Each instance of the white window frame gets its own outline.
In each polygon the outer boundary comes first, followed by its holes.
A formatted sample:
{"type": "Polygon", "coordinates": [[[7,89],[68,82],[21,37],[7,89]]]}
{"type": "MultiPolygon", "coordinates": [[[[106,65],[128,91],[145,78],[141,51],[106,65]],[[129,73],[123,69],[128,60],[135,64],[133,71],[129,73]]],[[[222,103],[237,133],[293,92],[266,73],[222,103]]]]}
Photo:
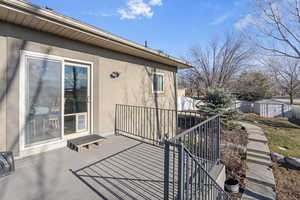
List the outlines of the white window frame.
{"type": "MultiPolygon", "coordinates": [[[[93,131],[93,63],[91,62],[63,57],[34,52],[24,50],[20,50],[20,54],[21,60],[20,59],[19,82],[19,109],[20,107],[19,116],[19,150],[20,152],[32,149],[43,148],[47,149],[47,146],[52,145],[63,142],[66,139],[64,133],[64,101],[61,102],[62,115],[61,126],[62,127],[61,134],[61,138],[57,140],[31,146],[25,147],[25,129],[24,131],[25,123],[25,113],[26,105],[25,101],[26,93],[25,95],[26,90],[24,89],[26,81],[26,65],[27,57],[31,57],[41,59],[46,59],[56,61],[60,61],[62,64],[62,70],[61,68],[62,76],[62,86],[61,84],[62,93],[64,96],[64,67],[66,63],[73,63],[85,65],[90,65],[90,83],[89,81],[90,87],[90,118],[89,122],[90,128],[89,126],[90,135],[93,131]]],[[[65,97],[62,95],[62,99],[65,97]]]]}
{"type": "Polygon", "coordinates": [[[165,80],[164,73],[158,72],[153,72],[152,75],[151,79],[152,77],[152,93],[156,93],[160,94],[165,92],[165,80]],[[162,91],[155,91],[154,88],[154,75],[161,75],[163,80],[163,82],[162,80],[163,84],[162,91]]]}

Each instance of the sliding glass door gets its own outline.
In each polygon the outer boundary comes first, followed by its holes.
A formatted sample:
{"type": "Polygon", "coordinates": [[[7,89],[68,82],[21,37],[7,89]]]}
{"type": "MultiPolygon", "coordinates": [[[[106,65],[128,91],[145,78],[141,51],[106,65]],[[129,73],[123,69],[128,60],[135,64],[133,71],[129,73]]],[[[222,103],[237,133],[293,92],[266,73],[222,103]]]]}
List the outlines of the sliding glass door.
{"type": "Polygon", "coordinates": [[[64,69],[64,134],[67,135],[85,132],[89,132],[89,114],[90,110],[89,77],[89,67],[82,65],[70,63],[66,63],[64,69]]]}
{"type": "Polygon", "coordinates": [[[54,140],[59,140],[62,136],[61,122],[62,118],[62,107],[61,103],[62,97],[62,69],[62,62],[53,60],[27,57],[26,62],[26,90],[25,101],[26,105],[25,112],[25,147],[48,142],[54,140]]]}
{"type": "Polygon", "coordinates": [[[90,127],[90,66],[82,64],[67,62],[63,59],[53,56],[44,56],[40,55],[35,58],[34,53],[29,55],[24,55],[25,67],[21,74],[22,77],[20,81],[25,84],[20,91],[22,101],[26,105],[21,107],[22,113],[21,125],[22,129],[21,133],[25,136],[21,138],[22,148],[25,148],[58,141],[63,139],[67,139],[80,136],[81,134],[90,133],[90,127]]]}

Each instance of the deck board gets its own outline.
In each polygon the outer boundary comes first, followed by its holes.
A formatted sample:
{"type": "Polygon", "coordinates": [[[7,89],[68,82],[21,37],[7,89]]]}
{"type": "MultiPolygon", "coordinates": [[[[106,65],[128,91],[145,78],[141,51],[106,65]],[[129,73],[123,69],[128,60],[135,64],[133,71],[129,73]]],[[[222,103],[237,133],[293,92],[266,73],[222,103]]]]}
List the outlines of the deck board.
{"type": "Polygon", "coordinates": [[[104,139],[101,145],[88,151],[78,153],[67,148],[64,148],[33,156],[16,161],[16,169],[15,173],[0,180],[0,200],[22,199],[26,200],[39,199],[49,200],[58,199],[67,199],[78,200],[87,199],[120,200],[134,199],[138,200],[147,199],[163,199],[164,175],[164,155],[163,148],[158,147],[121,136],[111,136],[104,139]]]}

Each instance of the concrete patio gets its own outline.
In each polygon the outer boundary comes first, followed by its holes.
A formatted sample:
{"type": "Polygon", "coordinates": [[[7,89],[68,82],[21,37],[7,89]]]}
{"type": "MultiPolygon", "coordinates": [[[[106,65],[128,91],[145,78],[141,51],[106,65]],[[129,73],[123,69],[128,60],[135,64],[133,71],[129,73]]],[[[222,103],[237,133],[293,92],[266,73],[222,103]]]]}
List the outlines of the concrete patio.
{"type": "Polygon", "coordinates": [[[162,148],[147,144],[140,141],[121,136],[111,136],[106,139],[97,147],[78,153],[67,148],[60,149],[16,161],[16,172],[9,176],[0,179],[0,200],[16,200],[20,199],[25,200],[70,200],[117,199],[163,199],[163,176],[164,168],[163,163],[164,153],[162,148]]]}

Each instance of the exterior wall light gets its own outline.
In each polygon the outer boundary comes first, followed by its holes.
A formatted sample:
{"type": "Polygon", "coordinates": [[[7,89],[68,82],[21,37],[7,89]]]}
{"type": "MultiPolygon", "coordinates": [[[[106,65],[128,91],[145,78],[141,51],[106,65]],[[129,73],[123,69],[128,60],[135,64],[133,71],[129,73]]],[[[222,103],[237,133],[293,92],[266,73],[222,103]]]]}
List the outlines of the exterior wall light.
{"type": "Polygon", "coordinates": [[[120,72],[112,72],[110,75],[111,78],[114,79],[119,77],[120,76],[120,72]]]}

